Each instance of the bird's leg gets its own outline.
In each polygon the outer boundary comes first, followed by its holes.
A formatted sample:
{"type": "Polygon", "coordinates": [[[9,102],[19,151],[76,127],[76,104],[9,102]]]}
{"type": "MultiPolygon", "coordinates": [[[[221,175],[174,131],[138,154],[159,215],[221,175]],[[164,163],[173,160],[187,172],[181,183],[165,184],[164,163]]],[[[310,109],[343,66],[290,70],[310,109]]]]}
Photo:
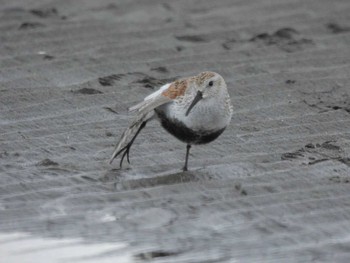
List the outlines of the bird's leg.
{"type": "Polygon", "coordinates": [[[188,162],[189,154],[191,146],[190,144],[187,144],[186,149],[186,155],[185,164],[183,168],[183,171],[187,171],[189,169],[187,168],[188,162]]]}
{"type": "Polygon", "coordinates": [[[140,132],[146,125],[146,123],[148,122],[144,121],[139,128],[134,136],[126,146],[119,150],[119,152],[114,156],[117,157],[120,153],[124,152],[123,153],[120,163],[120,168],[122,168],[122,164],[125,157],[126,155],[128,163],[130,164],[129,156],[129,152],[132,145],[134,141],[140,132]]]}

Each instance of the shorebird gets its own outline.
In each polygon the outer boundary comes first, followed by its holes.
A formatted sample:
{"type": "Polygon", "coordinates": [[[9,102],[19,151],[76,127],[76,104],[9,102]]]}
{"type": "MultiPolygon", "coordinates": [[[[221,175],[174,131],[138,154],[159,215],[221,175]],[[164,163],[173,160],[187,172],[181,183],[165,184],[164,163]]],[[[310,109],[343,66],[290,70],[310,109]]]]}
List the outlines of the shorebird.
{"type": "Polygon", "coordinates": [[[185,162],[183,170],[188,171],[188,161],[190,149],[192,145],[205,144],[214,140],[221,135],[230,122],[233,113],[233,109],[225,81],[220,75],[214,72],[205,71],[195,76],[177,80],[171,83],[163,85],[160,89],[146,97],[142,102],[130,108],[129,111],[136,112],[134,119],[122,135],[110,160],[110,164],[118,155],[122,154],[120,162],[120,168],[126,155],[128,163],[130,163],[129,156],[130,149],[141,130],[145,127],[147,122],[153,119],[157,119],[161,124],[164,129],[181,141],[187,144],[185,162]]]}

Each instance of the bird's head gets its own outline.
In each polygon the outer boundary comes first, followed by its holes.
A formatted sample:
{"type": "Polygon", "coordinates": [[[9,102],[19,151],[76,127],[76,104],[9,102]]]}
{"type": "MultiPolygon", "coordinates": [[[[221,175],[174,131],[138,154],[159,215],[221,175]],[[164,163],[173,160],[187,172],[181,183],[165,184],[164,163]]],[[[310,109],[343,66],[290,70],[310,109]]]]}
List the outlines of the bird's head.
{"type": "Polygon", "coordinates": [[[217,73],[213,72],[206,71],[199,74],[193,78],[193,87],[195,94],[195,96],[191,103],[186,112],[186,117],[190,113],[192,109],[196,104],[202,100],[204,100],[215,97],[215,96],[219,96],[223,90],[226,90],[226,84],[222,76],[217,73]]]}

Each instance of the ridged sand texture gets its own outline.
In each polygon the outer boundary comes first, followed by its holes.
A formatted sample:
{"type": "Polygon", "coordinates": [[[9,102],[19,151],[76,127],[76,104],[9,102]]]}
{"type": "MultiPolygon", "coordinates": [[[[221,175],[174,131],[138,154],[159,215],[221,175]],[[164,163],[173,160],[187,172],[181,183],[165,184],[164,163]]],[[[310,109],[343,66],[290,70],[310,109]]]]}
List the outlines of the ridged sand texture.
{"type": "MultiPolygon", "coordinates": [[[[75,238],[95,244],[121,242],[128,245],[108,253],[94,254],[102,263],[120,253],[128,253],[139,260],[155,258],[160,262],[350,262],[350,47],[350,4],[349,0],[191,1],[96,1],[23,1],[5,1],[0,5],[0,233],[26,233],[36,238],[75,238]],[[127,108],[137,103],[162,84],[178,78],[195,75],[206,70],[218,72],[226,81],[235,108],[231,124],[215,142],[192,148],[189,173],[181,173],[185,152],[183,144],[172,137],[155,122],[146,127],[131,150],[132,167],[121,171],[107,164],[117,139],[128,124],[127,108]]],[[[34,253],[47,253],[51,248],[33,244],[32,251],[18,245],[6,255],[29,257],[34,253]]],[[[13,240],[5,239],[0,246],[10,245],[13,240]]]]}

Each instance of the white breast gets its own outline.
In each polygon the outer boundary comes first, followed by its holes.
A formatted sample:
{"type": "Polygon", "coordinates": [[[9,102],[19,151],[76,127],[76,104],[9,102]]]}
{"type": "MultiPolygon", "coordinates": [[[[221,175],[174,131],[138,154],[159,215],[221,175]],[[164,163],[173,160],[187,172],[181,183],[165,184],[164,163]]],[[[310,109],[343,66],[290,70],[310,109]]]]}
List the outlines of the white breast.
{"type": "Polygon", "coordinates": [[[176,119],[182,122],[186,126],[191,129],[195,131],[215,131],[226,127],[230,122],[232,115],[232,110],[229,106],[224,99],[217,98],[213,97],[202,100],[195,105],[191,111],[188,116],[185,115],[187,110],[190,105],[192,101],[191,100],[185,101],[175,101],[166,105],[162,106],[162,110],[168,118],[172,119],[176,119]]]}

